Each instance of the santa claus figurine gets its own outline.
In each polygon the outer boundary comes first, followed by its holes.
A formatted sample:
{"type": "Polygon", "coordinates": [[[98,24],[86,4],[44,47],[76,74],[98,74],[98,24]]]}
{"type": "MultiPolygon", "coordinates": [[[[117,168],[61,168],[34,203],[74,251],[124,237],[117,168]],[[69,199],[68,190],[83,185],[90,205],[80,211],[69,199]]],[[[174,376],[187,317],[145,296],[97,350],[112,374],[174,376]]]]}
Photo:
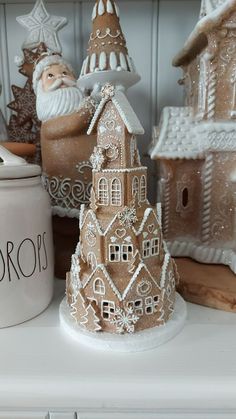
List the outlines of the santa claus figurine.
{"type": "Polygon", "coordinates": [[[79,231],[78,226],[79,209],[81,204],[85,204],[89,202],[92,173],[89,158],[92,153],[96,140],[95,136],[87,136],[86,131],[95,110],[95,102],[89,97],[84,97],[76,82],[75,74],[71,66],[64,58],[57,54],[50,54],[44,53],[37,62],[33,75],[33,85],[36,96],[36,107],[38,118],[42,121],[41,132],[41,141],[43,176],[45,186],[50,195],[53,209],[53,219],[55,250],[55,262],[56,276],[64,277],[70,266],[70,257],[78,240],[79,231]]]}

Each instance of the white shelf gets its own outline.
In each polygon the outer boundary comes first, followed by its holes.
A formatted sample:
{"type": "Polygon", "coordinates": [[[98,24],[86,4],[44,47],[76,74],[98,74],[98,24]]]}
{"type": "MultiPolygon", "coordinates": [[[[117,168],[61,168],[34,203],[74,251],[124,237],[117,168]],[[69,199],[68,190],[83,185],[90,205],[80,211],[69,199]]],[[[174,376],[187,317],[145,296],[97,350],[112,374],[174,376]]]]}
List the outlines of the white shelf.
{"type": "MultiPolygon", "coordinates": [[[[188,304],[188,319],[185,327],[179,335],[169,342],[155,350],[141,353],[126,354],[112,353],[91,350],[75,342],[60,329],[58,314],[59,304],[64,295],[64,281],[57,281],[54,300],[47,310],[35,319],[18,326],[0,330],[0,418],[6,419],[25,418],[34,419],[50,417],[45,414],[38,416],[31,414],[23,416],[6,415],[5,411],[60,412],[70,412],[62,419],[70,419],[75,417],[73,412],[77,411],[80,419],[111,419],[111,411],[117,414],[113,418],[131,419],[136,418],[149,419],[211,418],[226,419],[236,417],[236,315],[188,304]]],[[[59,415],[50,418],[63,418],[59,415]]]]}

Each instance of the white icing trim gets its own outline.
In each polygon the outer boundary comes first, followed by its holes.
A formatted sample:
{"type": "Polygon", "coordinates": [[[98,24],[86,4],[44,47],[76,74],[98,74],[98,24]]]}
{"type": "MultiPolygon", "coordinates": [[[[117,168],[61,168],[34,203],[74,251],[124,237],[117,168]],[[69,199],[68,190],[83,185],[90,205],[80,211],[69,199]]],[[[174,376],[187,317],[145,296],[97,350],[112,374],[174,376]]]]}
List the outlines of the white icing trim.
{"type": "Polygon", "coordinates": [[[166,274],[167,270],[171,257],[169,253],[166,253],[164,258],[164,262],[162,267],[161,278],[160,285],[162,289],[165,287],[166,278],[166,274]]]}
{"type": "Polygon", "coordinates": [[[96,66],[96,53],[93,53],[90,58],[90,67],[89,65],[90,72],[93,72],[96,66]]]}
{"type": "Polygon", "coordinates": [[[130,134],[140,134],[140,135],[144,134],[144,130],[134,111],[131,106],[126,97],[124,93],[116,89],[115,94],[112,98],[103,98],[100,103],[93,117],[87,132],[88,136],[92,133],[96,123],[106,103],[110,100],[112,100],[124,123],[127,129],[130,134]]]}
{"type": "Polygon", "coordinates": [[[199,36],[203,33],[207,33],[211,32],[224,20],[224,16],[229,16],[231,11],[232,14],[236,5],[236,0],[226,0],[223,4],[215,9],[215,10],[204,17],[199,21],[185,43],[183,49],[174,57],[173,64],[175,66],[180,66],[189,52],[193,47],[197,41],[199,36]]]}
{"type": "Polygon", "coordinates": [[[107,102],[107,100],[106,98],[102,98],[91,121],[90,125],[87,131],[88,136],[89,135],[91,134],[96,123],[98,118],[100,115],[102,111],[104,106],[107,102]]]}
{"type": "Polygon", "coordinates": [[[203,203],[202,226],[202,239],[203,243],[208,244],[209,244],[210,237],[211,221],[211,209],[212,187],[212,182],[214,165],[213,154],[209,154],[206,159],[204,171],[204,175],[203,180],[204,178],[203,195],[203,203]]]}
{"type": "Polygon", "coordinates": [[[101,70],[105,70],[107,63],[107,57],[105,52],[103,50],[100,54],[99,59],[99,69],[101,70]]]}
{"type": "Polygon", "coordinates": [[[97,4],[96,2],[93,8],[92,17],[92,21],[96,18],[97,14],[97,4]]]}
{"type": "Polygon", "coordinates": [[[96,274],[96,271],[100,269],[102,271],[106,278],[111,288],[120,301],[122,301],[122,296],[121,294],[116,287],[107,271],[106,267],[102,264],[99,264],[93,271],[89,277],[83,284],[83,288],[87,288],[86,287],[90,281],[92,277],[96,274]]]}
{"type": "Polygon", "coordinates": [[[98,15],[100,15],[100,16],[104,14],[105,13],[105,9],[104,5],[103,0],[100,0],[98,6],[98,15]]]}
{"type": "MultiPolygon", "coordinates": [[[[139,166],[135,168],[134,167],[130,168],[116,169],[102,169],[102,172],[105,173],[120,173],[141,171],[147,171],[147,167],[145,166],[139,166]]],[[[93,172],[100,173],[100,171],[96,169],[93,169],[93,172]]]]}
{"type": "Polygon", "coordinates": [[[110,68],[113,70],[115,70],[116,69],[118,64],[117,60],[116,53],[112,51],[110,54],[109,59],[110,68]]]}
{"type": "Polygon", "coordinates": [[[122,119],[125,124],[127,129],[130,134],[138,134],[142,135],[144,134],[144,130],[141,124],[125,95],[122,91],[116,91],[115,95],[112,99],[112,101],[116,107],[122,119]]]}
{"type": "Polygon", "coordinates": [[[107,0],[106,6],[107,12],[107,13],[112,14],[114,14],[114,10],[112,4],[110,0],[107,0]]]}
{"type": "Polygon", "coordinates": [[[81,231],[81,229],[83,224],[83,220],[85,215],[85,204],[82,204],[80,207],[80,212],[79,223],[79,227],[81,231]]]}
{"type": "Polygon", "coordinates": [[[114,0],[114,5],[117,17],[119,18],[120,16],[119,8],[114,0]]]}
{"type": "Polygon", "coordinates": [[[53,206],[52,209],[52,214],[61,217],[75,218],[79,219],[80,217],[80,210],[76,209],[62,208],[64,207],[57,206],[53,206]]]}
{"type": "MultiPolygon", "coordinates": [[[[97,230],[101,237],[102,236],[106,236],[112,226],[118,218],[118,213],[116,214],[108,225],[105,230],[103,230],[97,218],[95,213],[90,209],[89,208],[83,216],[83,220],[81,221],[80,230],[82,230],[82,229],[85,224],[86,220],[90,214],[92,218],[97,230]]],[[[159,227],[159,224],[157,216],[153,208],[146,208],[142,221],[138,230],[136,230],[132,225],[131,229],[134,233],[138,237],[142,232],[146,223],[147,223],[150,214],[153,214],[157,222],[157,223],[159,227]]]]}
{"type": "Polygon", "coordinates": [[[172,256],[177,257],[179,256],[184,257],[190,257],[194,259],[199,262],[203,263],[222,264],[229,266],[232,271],[236,274],[236,252],[232,249],[220,248],[216,248],[209,246],[199,244],[189,241],[181,241],[175,240],[172,242],[167,242],[168,248],[172,256]]]}
{"type": "Polygon", "coordinates": [[[119,55],[120,60],[120,64],[122,69],[124,70],[128,70],[127,62],[126,61],[125,56],[121,51],[119,55]]]}
{"type": "Polygon", "coordinates": [[[162,227],[162,207],[161,203],[156,203],[157,218],[160,226],[161,229],[162,227]]]}

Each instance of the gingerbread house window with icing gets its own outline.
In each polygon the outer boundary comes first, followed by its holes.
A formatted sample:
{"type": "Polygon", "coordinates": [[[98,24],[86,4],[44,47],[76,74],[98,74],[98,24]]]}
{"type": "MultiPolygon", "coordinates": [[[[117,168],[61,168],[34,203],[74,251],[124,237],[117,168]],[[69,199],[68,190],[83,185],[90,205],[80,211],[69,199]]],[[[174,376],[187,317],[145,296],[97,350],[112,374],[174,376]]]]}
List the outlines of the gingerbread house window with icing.
{"type": "Polygon", "coordinates": [[[227,265],[236,273],[236,219],[235,215],[236,189],[234,173],[236,162],[236,128],[235,124],[236,110],[236,0],[202,0],[200,19],[181,51],[174,59],[173,64],[184,69],[184,78],[186,107],[168,107],[163,110],[159,127],[154,127],[154,138],[150,156],[158,162],[161,174],[159,187],[163,209],[163,224],[164,236],[168,242],[170,251],[173,256],[189,256],[201,262],[214,264],[219,263],[227,265]]]}

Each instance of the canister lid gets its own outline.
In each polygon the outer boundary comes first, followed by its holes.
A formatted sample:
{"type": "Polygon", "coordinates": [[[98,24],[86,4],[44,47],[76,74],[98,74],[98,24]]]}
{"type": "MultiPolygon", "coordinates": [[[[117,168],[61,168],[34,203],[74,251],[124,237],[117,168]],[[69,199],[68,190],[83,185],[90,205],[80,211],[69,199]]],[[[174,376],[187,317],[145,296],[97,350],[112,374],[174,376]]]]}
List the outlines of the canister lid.
{"type": "Polygon", "coordinates": [[[13,154],[4,147],[0,145],[0,179],[9,179],[26,178],[35,176],[39,176],[41,174],[41,170],[40,166],[32,164],[28,164],[24,159],[13,154]]]}

